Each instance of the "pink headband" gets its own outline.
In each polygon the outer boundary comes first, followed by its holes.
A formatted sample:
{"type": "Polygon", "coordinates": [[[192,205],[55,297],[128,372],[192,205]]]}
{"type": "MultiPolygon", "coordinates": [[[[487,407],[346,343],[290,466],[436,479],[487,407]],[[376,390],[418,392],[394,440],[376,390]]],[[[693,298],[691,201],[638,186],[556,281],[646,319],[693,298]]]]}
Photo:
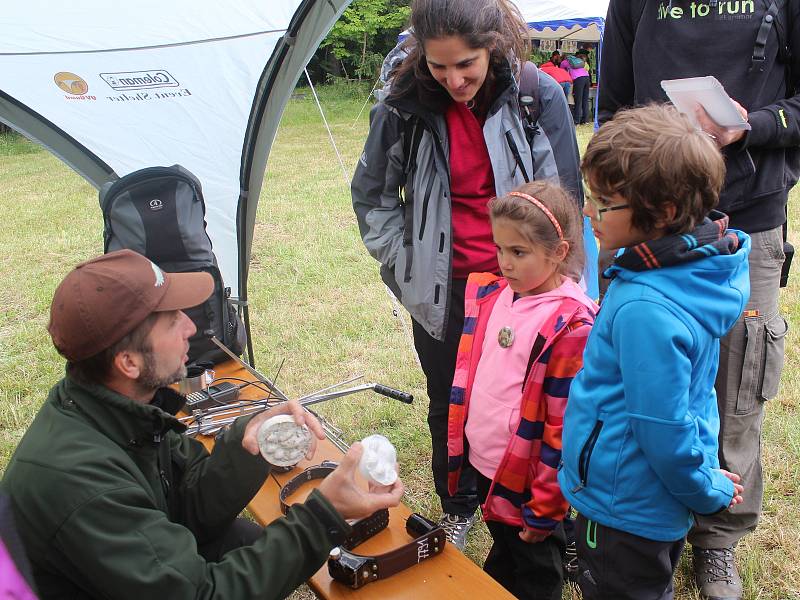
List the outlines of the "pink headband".
{"type": "Polygon", "coordinates": [[[550,210],[539,200],[529,194],[513,191],[508,195],[526,199],[543,211],[553,225],[557,232],[559,238],[562,242],[564,239],[561,227],[557,220],[550,210]]]}

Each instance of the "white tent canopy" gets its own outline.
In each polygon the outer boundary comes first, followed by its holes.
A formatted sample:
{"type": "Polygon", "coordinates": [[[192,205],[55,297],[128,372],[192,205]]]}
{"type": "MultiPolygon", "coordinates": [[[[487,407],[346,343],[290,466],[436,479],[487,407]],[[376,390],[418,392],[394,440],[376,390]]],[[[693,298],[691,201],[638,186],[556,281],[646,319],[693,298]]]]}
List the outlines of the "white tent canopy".
{"type": "Polygon", "coordinates": [[[255,214],[268,155],[283,109],[303,68],[351,0],[140,0],[136,2],[9,0],[0,12],[0,120],[42,144],[97,187],[143,167],[180,164],[196,174],[203,185],[209,231],[226,285],[232,288],[233,296],[245,300],[255,214]]]}

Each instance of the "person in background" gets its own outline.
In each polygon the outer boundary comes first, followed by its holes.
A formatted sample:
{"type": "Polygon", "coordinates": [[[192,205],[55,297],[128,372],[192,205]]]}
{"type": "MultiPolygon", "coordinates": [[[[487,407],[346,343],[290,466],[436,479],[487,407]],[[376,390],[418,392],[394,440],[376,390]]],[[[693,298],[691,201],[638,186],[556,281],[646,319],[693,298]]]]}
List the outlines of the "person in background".
{"type": "Polygon", "coordinates": [[[550,56],[549,62],[555,66],[560,66],[560,64],[562,60],[560,52],[556,50],[551,53],[551,58],[550,56]]]}
{"type": "Polygon", "coordinates": [[[714,209],[724,176],[724,160],[715,144],[672,107],[655,105],[620,112],[596,132],[583,156],[582,169],[587,182],[585,212],[602,249],[622,249],[607,272],[612,279],[586,346],[583,369],[573,381],[564,418],[562,466],[558,474],[562,492],[579,514],[577,521],[578,582],[585,600],[673,600],[672,578],[694,515],[713,515],[741,504],[743,489],[738,475],[721,468],[717,457],[718,413],[714,384],[719,354],[719,340],[736,321],[749,296],[748,263],[751,239],[743,232],[728,229],[728,217],[714,209]]]}
{"type": "Polygon", "coordinates": [[[591,118],[589,111],[589,94],[590,78],[588,68],[588,54],[586,50],[579,50],[573,55],[569,55],[563,58],[560,67],[568,72],[573,82],[573,94],[574,100],[573,113],[573,117],[575,125],[586,124],[591,118]]]}
{"type": "Polygon", "coordinates": [[[568,97],[571,91],[572,85],[572,78],[568,72],[564,69],[561,69],[557,64],[550,61],[545,61],[539,68],[542,73],[545,73],[553,78],[562,88],[566,97],[568,97]]]}
{"type": "Polygon", "coordinates": [[[700,109],[696,117],[704,132],[721,148],[726,166],[725,182],[720,195],[719,209],[730,217],[730,226],[747,232],[753,240],[750,256],[751,299],[722,343],[716,386],[722,424],[719,441],[719,460],[726,469],[739,473],[748,490],[744,503],[717,515],[699,517],[687,539],[693,548],[694,577],[702,597],[739,599],[744,594],[735,559],[735,545],[758,525],[763,499],[761,452],[762,425],[767,401],[778,396],[788,325],[779,311],[779,290],[785,256],[784,247],[787,199],[800,174],[800,30],[800,1],[742,3],[738,14],[731,14],[732,3],[674,1],[669,10],[685,18],[662,18],[665,3],[654,0],[610,0],[606,22],[598,94],[598,114],[601,125],[622,108],[668,99],[660,85],[661,80],[714,75],[737,104],[750,129],[730,130],[719,126],[700,109]]]}
{"type": "Polygon", "coordinates": [[[452,490],[457,482],[460,470],[468,463],[477,471],[479,499],[493,542],[483,569],[518,598],[534,600],[561,600],[564,574],[562,559],[566,544],[563,524],[568,508],[557,481],[563,415],[572,378],[582,365],[582,354],[597,308],[576,283],[583,269],[583,230],[581,216],[574,199],[554,183],[533,181],[490,203],[490,217],[502,278],[492,273],[471,273],[467,283],[464,328],[450,400],[448,458],[452,490]]]}
{"type": "Polygon", "coordinates": [[[400,53],[388,55],[400,59],[388,73],[388,84],[370,114],[370,130],[351,184],[352,201],[363,243],[380,265],[382,279],[412,316],[414,344],[427,381],[434,485],[442,507],[441,525],[447,530],[448,539],[461,549],[475,520],[478,503],[474,471],[464,469],[457,491],[448,492],[447,437],[448,403],[464,316],[464,294],[468,275],[473,272],[500,273],[486,205],[492,197],[504,195],[529,180],[555,179],[577,198],[580,194],[579,157],[574,128],[561,87],[551,77],[540,77],[538,132],[529,143],[519,109],[520,58],[529,56],[528,26],[511,0],[414,0],[411,4],[411,33],[400,53]]]}
{"type": "Polygon", "coordinates": [[[331,549],[342,542],[351,529],[346,519],[361,518],[400,502],[403,484],[363,491],[353,479],[362,447],[355,443],[340,464],[302,504],[294,504],[288,516],[263,527],[238,516],[264,483],[272,467],[260,456],[256,431],[266,418],[287,413],[321,440],[324,434],[317,419],[292,400],[255,415],[241,417],[219,435],[210,454],[200,441],[183,435],[186,428],[174,415],[186,399],[168,386],[186,376],[187,351],[196,327],[182,310],[203,303],[215,288],[209,273],[166,273],[148,259],[130,250],[119,250],[79,264],[59,285],[52,300],[48,330],[56,348],[67,360],[66,375],[53,389],[11,457],[0,486],[10,497],[20,536],[30,560],[40,598],[182,599],[283,598],[323,566],[331,549]]]}

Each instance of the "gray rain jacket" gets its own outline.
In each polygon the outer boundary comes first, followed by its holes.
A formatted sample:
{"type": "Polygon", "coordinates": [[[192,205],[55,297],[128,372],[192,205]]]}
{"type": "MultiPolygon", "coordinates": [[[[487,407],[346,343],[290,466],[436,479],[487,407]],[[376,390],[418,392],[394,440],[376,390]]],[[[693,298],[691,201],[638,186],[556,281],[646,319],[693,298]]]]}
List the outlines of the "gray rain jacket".
{"type": "MultiPolygon", "coordinates": [[[[452,255],[449,150],[445,115],[428,112],[414,100],[407,98],[388,100],[384,98],[373,107],[370,114],[370,130],[351,184],[352,201],[363,241],[370,254],[381,263],[381,276],[415,320],[437,340],[443,339],[449,312],[452,255]],[[404,149],[405,122],[416,115],[425,125],[412,169],[406,180],[405,198],[413,196],[413,203],[405,206],[401,199],[401,186],[405,164],[404,149]],[[404,236],[406,223],[411,223],[414,232],[404,236]],[[412,219],[406,219],[405,210],[413,210],[412,219]]],[[[503,196],[525,182],[506,136],[511,135],[527,174],[533,173],[533,180],[553,179],[578,197],[582,197],[579,172],[579,155],[573,122],[562,88],[548,75],[539,71],[539,90],[540,116],[532,147],[528,145],[519,112],[517,82],[509,76],[498,75],[498,88],[502,90],[489,110],[483,130],[493,171],[497,196],[503,196]]]]}

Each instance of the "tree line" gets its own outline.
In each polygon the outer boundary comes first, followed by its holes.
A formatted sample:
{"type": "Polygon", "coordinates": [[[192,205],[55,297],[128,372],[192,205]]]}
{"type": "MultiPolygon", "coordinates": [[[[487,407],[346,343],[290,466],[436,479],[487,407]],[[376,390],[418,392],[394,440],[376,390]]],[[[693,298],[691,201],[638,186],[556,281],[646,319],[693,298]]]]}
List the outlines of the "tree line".
{"type": "Polygon", "coordinates": [[[377,78],[383,58],[396,44],[398,35],[408,24],[410,0],[354,0],[346,10],[325,39],[309,64],[309,70],[314,80],[319,83],[328,82],[336,78],[367,80],[373,80],[377,78]]]}

